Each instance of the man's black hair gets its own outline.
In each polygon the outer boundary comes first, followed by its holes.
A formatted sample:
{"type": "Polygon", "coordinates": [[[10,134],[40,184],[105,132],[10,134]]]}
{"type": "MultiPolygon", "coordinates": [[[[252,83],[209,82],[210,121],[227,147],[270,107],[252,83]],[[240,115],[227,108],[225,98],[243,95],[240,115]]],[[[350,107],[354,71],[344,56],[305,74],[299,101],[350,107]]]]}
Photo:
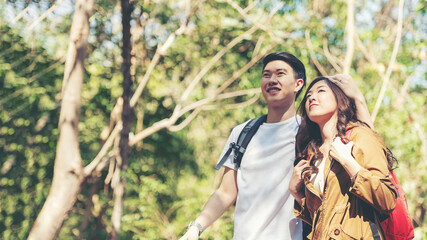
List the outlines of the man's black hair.
{"type": "Polygon", "coordinates": [[[297,99],[303,88],[305,87],[306,83],[306,73],[304,65],[300,60],[293,55],[289,53],[285,52],[275,52],[266,56],[263,60],[263,72],[265,67],[268,63],[272,61],[279,60],[283,61],[289,64],[292,68],[294,72],[295,78],[296,79],[302,79],[303,81],[303,85],[301,89],[297,92],[295,99],[297,99]]]}

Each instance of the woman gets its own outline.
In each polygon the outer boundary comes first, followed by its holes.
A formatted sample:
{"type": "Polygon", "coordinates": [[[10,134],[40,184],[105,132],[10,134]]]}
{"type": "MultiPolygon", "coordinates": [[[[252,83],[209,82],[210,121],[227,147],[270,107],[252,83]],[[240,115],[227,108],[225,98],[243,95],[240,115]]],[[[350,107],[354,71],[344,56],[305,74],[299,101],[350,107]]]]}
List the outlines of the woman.
{"type": "Polygon", "coordinates": [[[295,166],[289,189],[296,200],[294,211],[297,217],[312,225],[312,231],[307,238],[317,239],[385,239],[379,220],[379,214],[388,214],[394,209],[396,201],[396,193],[389,177],[388,163],[386,157],[387,149],[381,137],[365,124],[357,121],[354,103],[345,95],[341,89],[327,78],[321,77],[314,80],[309,86],[300,106],[300,113],[305,122],[301,127],[297,137],[298,156],[303,159],[295,166]],[[352,128],[350,139],[346,139],[346,132],[352,128]]]}

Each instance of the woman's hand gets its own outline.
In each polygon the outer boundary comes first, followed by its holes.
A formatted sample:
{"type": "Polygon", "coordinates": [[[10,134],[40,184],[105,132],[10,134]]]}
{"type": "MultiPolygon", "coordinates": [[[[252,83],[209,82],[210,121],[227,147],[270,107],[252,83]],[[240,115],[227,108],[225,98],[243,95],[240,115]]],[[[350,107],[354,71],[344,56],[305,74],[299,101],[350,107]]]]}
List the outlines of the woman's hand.
{"type": "Polygon", "coordinates": [[[344,142],[340,137],[336,137],[332,143],[331,146],[329,154],[342,165],[347,172],[351,178],[357,174],[361,168],[359,164],[355,159],[352,154],[352,150],[354,143],[350,140],[346,145],[344,142]]]}
{"type": "Polygon", "coordinates": [[[332,143],[331,146],[330,151],[330,155],[339,162],[343,165],[347,163],[346,162],[354,160],[354,157],[353,157],[351,152],[354,144],[351,140],[346,144],[344,143],[340,137],[336,137],[332,143]]]}
{"type": "Polygon", "coordinates": [[[302,171],[305,167],[308,162],[307,160],[302,160],[294,167],[292,176],[290,181],[289,188],[290,192],[301,206],[302,204],[302,199],[304,195],[302,191],[301,192],[301,187],[303,183],[303,180],[301,175],[302,171]]]}

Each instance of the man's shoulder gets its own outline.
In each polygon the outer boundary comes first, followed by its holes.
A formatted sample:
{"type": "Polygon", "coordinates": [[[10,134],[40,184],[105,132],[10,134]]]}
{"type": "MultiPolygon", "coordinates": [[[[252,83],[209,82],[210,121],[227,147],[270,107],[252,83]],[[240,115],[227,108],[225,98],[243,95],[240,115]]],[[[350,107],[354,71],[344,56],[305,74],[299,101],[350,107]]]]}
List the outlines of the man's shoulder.
{"type": "Polygon", "coordinates": [[[239,133],[241,132],[239,131],[243,131],[242,130],[249,122],[250,121],[258,118],[259,117],[255,118],[249,119],[244,122],[237,125],[233,128],[233,131],[235,131],[239,133]]]}
{"type": "Polygon", "coordinates": [[[235,126],[233,129],[242,129],[246,126],[248,122],[252,120],[253,119],[249,119],[235,126]]]}

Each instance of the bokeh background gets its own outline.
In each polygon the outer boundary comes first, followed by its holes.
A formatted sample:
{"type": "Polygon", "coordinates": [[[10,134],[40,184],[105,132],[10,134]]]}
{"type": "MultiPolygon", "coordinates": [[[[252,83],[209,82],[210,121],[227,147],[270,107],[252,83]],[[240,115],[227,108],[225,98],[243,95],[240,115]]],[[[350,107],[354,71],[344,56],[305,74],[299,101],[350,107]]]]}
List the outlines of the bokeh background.
{"type": "MultiPolygon", "coordinates": [[[[64,196],[72,202],[62,207],[66,214],[54,220],[60,224],[44,227],[56,233],[40,239],[87,239],[178,239],[185,231],[187,223],[195,219],[206,201],[220,181],[222,171],[215,171],[214,167],[232,127],[249,119],[266,113],[266,107],[259,90],[261,58],[272,51],[287,51],[299,57],[306,66],[308,78],[345,72],[351,74],[364,95],[378,131],[399,161],[399,166],[395,171],[405,191],[417,239],[427,239],[426,201],[427,185],[426,93],[427,83],[427,2],[422,0],[342,0],[248,1],[228,0],[195,0],[75,1],[69,0],[0,1],[0,239],[26,239],[49,195],[59,194],[51,190],[55,168],[59,189],[71,190],[64,196]],[[73,42],[85,40],[85,36],[73,35],[71,26],[83,29],[85,25],[74,18],[79,3],[89,8],[87,44],[81,89],[64,84],[67,74],[67,63],[73,62],[72,54],[67,53],[73,42]],[[60,113],[72,112],[63,104],[66,91],[76,91],[82,95],[70,93],[80,102],[75,130],[78,135],[77,145],[58,144],[60,133],[60,113]],[[129,148],[122,147],[120,134],[114,135],[114,127],[121,123],[121,102],[127,96],[134,96],[131,118],[122,123],[129,131],[129,148]],[[68,170],[64,163],[70,162],[56,153],[62,149],[67,149],[77,156],[74,162],[83,173],[68,170]],[[131,36],[130,42],[123,37],[127,26],[131,36]],[[124,165],[120,150],[129,153],[124,165]],[[127,2],[130,6],[126,12],[121,9],[127,2]],[[70,184],[67,178],[79,179],[70,184]]],[[[233,208],[201,235],[203,239],[231,239],[233,228],[233,208]]],[[[52,216],[52,204],[47,204],[45,216],[52,216]]],[[[57,198],[56,203],[62,205],[61,198],[57,198]]]]}

